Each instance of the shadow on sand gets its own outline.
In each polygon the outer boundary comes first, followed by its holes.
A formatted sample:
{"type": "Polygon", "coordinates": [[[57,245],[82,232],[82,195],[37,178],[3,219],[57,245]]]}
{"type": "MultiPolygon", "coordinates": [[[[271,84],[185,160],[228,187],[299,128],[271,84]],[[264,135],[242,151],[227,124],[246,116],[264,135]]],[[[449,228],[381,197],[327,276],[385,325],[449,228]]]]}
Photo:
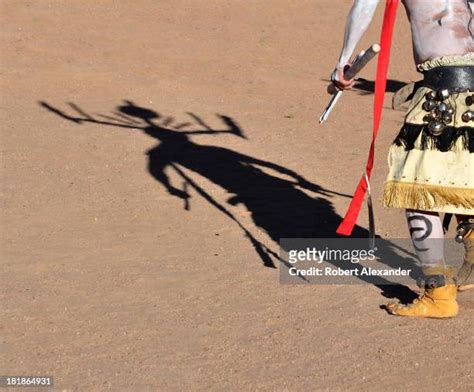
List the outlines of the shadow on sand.
{"type": "MultiPolygon", "coordinates": [[[[294,171],[277,164],[240,153],[226,148],[210,145],[196,144],[193,139],[200,135],[228,135],[245,139],[245,133],[233,118],[223,115],[217,115],[223,125],[223,129],[213,129],[200,117],[193,113],[187,113],[189,121],[177,123],[174,118],[161,115],[153,110],[138,106],[129,101],[124,101],[112,114],[91,116],[74,103],[68,104],[74,115],[69,114],[45,102],[39,102],[42,107],[63,118],[78,124],[90,123],[98,125],[118,127],[131,130],[139,130],[160,142],[147,152],[149,173],[164,187],[170,196],[182,199],[184,208],[190,210],[191,193],[197,194],[235,223],[249,240],[261,259],[264,266],[275,268],[275,262],[282,261],[277,253],[259,241],[252,233],[251,228],[246,227],[231,210],[234,205],[241,204],[249,211],[256,227],[266,232],[277,245],[281,238],[336,238],[335,230],[341,219],[328,199],[334,195],[349,197],[323,188],[309,181],[294,171]],[[199,184],[200,175],[227,191],[231,196],[225,201],[218,200],[199,184]],[[172,170],[180,180],[178,184],[172,183],[168,173],[172,170]],[[198,129],[189,129],[197,125],[198,129]]],[[[386,297],[399,299],[404,302],[410,302],[416,295],[404,285],[390,285],[389,280],[379,286],[386,297]]],[[[352,236],[363,238],[368,236],[367,230],[357,225],[352,236]]]]}
{"type": "MultiPolygon", "coordinates": [[[[369,95],[374,94],[375,88],[375,82],[373,81],[362,78],[356,78],[354,84],[352,88],[353,91],[360,95],[369,95]]],[[[392,79],[388,79],[385,91],[388,93],[395,93],[408,83],[401,81],[392,79]]],[[[329,79],[320,79],[328,84],[331,82],[329,79]]]]}

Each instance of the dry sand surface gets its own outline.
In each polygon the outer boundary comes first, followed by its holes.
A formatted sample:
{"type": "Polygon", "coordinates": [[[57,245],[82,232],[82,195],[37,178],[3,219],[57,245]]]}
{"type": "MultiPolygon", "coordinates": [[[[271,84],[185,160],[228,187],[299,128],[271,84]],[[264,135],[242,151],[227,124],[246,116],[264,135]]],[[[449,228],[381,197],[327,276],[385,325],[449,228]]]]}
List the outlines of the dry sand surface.
{"type": "MultiPolygon", "coordinates": [[[[460,297],[461,313],[457,318],[443,321],[402,319],[388,315],[378,307],[396,294],[368,284],[348,286],[280,285],[277,259],[269,252],[278,252],[278,238],[287,235],[331,236],[350,199],[323,191],[351,194],[364,167],[371,129],[372,95],[362,88],[344,95],[326,127],[318,126],[317,119],[328,98],[324,88],[339,51],[348,0],[138,0],[134,1],[90,0],[2,0],[1,4],[2,258],[1,374],[53,375],[57,391],[238,391],[403,390],[472,391],[474,293],[467,292],[460,297]],[[297,178],[313,184],[308,190],[289,182],[297,178]]],[[[388,93],[373,184],[378,233],[390,237],[407,236],[402,211],[383,209],[380,200],[388,147],[402,121],[403,112],[390,110],[388,93]]],[[[418,78],[412,63],[409,31],[403,10],[399,10],[390,71],[393,86],[418,78]]],[[[382,6],[361,47],[378,40],[382,6]]],[[[371,64],[361,75],[372,81],[376,64],[371,64]]],[[[368,223],[364,212],[359,222],[361,234],[368,223]]]]}

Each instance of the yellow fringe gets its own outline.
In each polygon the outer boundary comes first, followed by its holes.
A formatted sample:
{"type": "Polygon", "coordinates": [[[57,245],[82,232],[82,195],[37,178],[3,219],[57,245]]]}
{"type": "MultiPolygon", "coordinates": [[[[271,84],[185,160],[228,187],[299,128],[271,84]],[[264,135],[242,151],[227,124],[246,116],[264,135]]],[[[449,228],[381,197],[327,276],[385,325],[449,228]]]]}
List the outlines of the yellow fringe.
{"type": "Polygon", "coordinates": [[[474,212],[474,189],[470,188],[460,188],[423,184],[392,181],[385,182],[383,201],[384,205],[388,207],[415,209],[430,211],[444,210],[450,206],[457,208],[472,209],[474,212]]]}

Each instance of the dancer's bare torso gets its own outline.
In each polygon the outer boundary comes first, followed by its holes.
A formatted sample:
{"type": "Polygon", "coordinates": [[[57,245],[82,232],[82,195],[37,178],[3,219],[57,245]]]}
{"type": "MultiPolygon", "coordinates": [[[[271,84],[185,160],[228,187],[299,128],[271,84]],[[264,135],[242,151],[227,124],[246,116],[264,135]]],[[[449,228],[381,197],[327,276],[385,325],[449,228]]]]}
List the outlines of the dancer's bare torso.
{"type": "Polygon", "coordinates": [[[403,0],[411,26],[415,62],[418,63],[438,57],[449,55],[462,55],[474,51],[474,42],[473,38],[474,26],[471,9],[468,0],[403,0]]]}
{"type": "MultiPolygon", "coordinates": [[[[474,52],[474,22],[473,17],[474,1],[464,0],[401,0],[406,10],[410,24],[412,33],[414,59],[417,64],[438,57],[452,55],[462,55],[467,53],[474,52]]],[[[379,0],[354,0],[347,21],[343,46],[337,66],[337,74],[341,75],[342,70],[349,62],[359,40],[367,29],[372,19],[379,0]]]]}

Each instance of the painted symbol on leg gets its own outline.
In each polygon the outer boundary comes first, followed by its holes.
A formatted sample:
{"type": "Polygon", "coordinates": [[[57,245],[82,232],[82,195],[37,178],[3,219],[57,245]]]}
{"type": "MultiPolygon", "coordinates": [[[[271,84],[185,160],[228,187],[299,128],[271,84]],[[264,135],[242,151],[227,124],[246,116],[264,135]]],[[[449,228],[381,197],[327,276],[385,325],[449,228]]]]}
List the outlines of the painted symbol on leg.
{"type": "Polygon", "coordinates": [[[413,221],[419,221],[424,222],[425,226],[423,229],[423,227],[410,227],[409,231],[412,238],[414,247],[417,251],[424,252],[429,250],[429,248],[421,248],[416,245],[429,237],[432,233],[433,226],[429,219],[422,215],[413,215],[408,218],[409,225],[411,226],[413,221]],[[419,232],[422,232],[419,236],[415,234],[419,232]]]}

